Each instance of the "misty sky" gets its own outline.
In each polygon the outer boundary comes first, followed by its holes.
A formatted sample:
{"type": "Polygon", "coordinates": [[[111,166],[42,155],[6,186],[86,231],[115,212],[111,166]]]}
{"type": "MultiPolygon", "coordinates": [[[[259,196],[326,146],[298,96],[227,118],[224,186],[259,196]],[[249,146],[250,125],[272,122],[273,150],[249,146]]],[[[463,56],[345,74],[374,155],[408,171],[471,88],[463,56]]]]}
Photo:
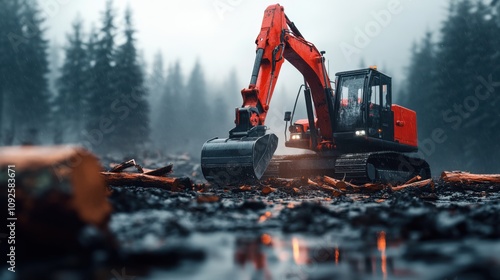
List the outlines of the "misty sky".
{"type": "MultiPolygon", "coordinates": [[[[190,70],[196,59],[200,59],[205,68],[208,79],[220,80],[232,67],[236,68],[244,86],[249,78],[255,50],[254,40],[258,33],[265,8],[277,1],[225,0],[190,0],[176,1],[154,0],[135,1],[115,0],[114,4],[118,17],[118,26],[122,24],[123,11],[128,4],[133,10],[139,48],[143,50],[149,64],[155,52],[161,50],[164,54],[167,65],[180,58],[185,73],[190,70]]],[[[285,7],[285,11],[289,17],[298,27],[306,39],[312,42],[321,50],[326,50],[330,65],[331,77],[336,72],[359,67],[361,56],[367,65],[378,64],[381,71],[387,72],[397,80],[402,77],[401,69],[407,64],[412,42],[422,37],[426,30],[436,30],[446,14],[448,1],[422,0],[418,1],[406,0],[326,0],[304,1],[283,0],[278,2],[285,7]],[[369,31],[368,40],[361,45],[354,40],[358,30],[369,31]],[[376,20],[374,13],[381,13],[386,15],[391,14],[387,21],[376,20]]],[[[104,0],[40,0],[41,4],[48,12],[48,39],[52,40],[56,39],[59,44],[66,44],[65,36],[70,30],[71,24],[78,14],[84,19],[87,32],[92,22],[99,26],[105,4],[104,0]]],[[[289,64],[284,70],[284,76],[295,74],[295,70],[289,64]]]]}

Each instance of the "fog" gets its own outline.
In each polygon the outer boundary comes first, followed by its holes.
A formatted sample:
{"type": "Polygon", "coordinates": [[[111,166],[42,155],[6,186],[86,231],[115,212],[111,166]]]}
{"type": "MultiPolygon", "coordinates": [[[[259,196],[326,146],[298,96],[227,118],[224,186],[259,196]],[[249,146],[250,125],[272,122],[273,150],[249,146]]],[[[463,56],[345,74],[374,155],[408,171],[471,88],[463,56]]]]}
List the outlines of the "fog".
{"type": "MultiPolygon", "coordinates": [[[[204,0],[166,1],[159,0],[137,1],[127,1],[115,0],[114,5],[119,16],[128,5],[133,10],[135,26],[137,30],[138,48],[144,51],[145,59],[150,63],[156,51],[161,50],[165,55],[166,65],[179,59],[184,69],[190,69],[194,64],[196,59],[200,59],[205,68],[210,81],[219,81],[232,67],[236,68],[243,87],[247,85],[253,63],[255,47],[254,40],[259,32],[264,9],[277,1],[221,0],[204,0]]],[[[412,43],[427,31],[436,29],[445,16],[448,4],[446,1],[377,0],[329,1],[325,0],[301,1],[284,0],[279,2],[285,9],[286,14],[297,26],[306,39],[315,44],[320,50],[324,50],[329,61],[330,71],[334,72],[358,68],[362,59],[368,65],[376,65],[400,81],[408,60],[412,43]],[[367,43],[357,44],[355,40],[359,30],[368,37],[367,43]],[[352,45],[352,53],[341,48],[347,44],[352,45]],[[384,12],[389,12],[390,18],[384,17],[384,12]],[[388,11],[392,7],[393,12],[388,11]]],[[[63,44],[67,33],[71,31],[71,24],[78,15],[84,19],[87,29],[99,22],[105,5],[102,0],[72,0],[51,9],[46,24],[48,28],[47,38],[63,44]]],[[[294,88],[300,84],[302,79],[291,65],[283,68],[280,85],[294,88]]],[[[41,1],[41,5],[48,3],[53,1],[41,1]]]]}

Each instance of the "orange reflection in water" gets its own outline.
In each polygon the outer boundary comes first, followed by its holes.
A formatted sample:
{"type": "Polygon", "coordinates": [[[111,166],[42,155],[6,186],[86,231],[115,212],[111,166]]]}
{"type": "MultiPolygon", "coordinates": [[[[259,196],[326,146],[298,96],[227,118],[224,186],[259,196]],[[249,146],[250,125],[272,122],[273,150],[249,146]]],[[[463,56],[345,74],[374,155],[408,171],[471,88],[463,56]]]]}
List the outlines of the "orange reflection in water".
{"type": "Polygon", "coordinates": [[[267,246],[271,245],[272,243],[272,237],[268,234],[262,234],[261,236],[261,240],[262,244],[266,245],[267,246]]]}
{"type": "Polygon", "coordinates": [[[388,278],[387,277],[387,269],[386,250],[386,233],[383,231],[378,234],[377,243],[377,247],[381,254],[381,268],[383,275],[384,279],[388,278]]]}
{"type": "Polygon", "coordinates": [[[305,242],[301,242],[298,238],[294,237],[292,239],[292,245],[293,257],[296,264],[300,265],[307,264],[308,256],[308,248],[305,246],[300,244],[305,242]]]}
{"type": "Polygon", "coordinates": [[[271,217],[271,212],[268,211],[266,212],[262,215],[261,215],[259,219],[259,223],[261,223],[265,221],[270,217],[271,217]]]}
{"type": "Polygon", "coordinates": [[[339,262],[340,252],[338,247],[336,247],[335,250],[335,263],[337,266],[339,262]]]}

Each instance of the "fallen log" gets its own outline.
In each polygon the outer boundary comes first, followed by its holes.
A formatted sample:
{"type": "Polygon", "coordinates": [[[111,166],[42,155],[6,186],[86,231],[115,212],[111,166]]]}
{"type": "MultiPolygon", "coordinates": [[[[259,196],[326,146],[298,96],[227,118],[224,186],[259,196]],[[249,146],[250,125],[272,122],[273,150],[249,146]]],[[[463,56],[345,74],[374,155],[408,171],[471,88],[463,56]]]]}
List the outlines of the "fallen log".
{"type": "Polygon", "coordinates": [[[185,177],[181,178],[174,178],[155,176],[139,173],[121,173],[105,172],[101,172],[101,174],[105,180],[108,185],[119,186],[127,186],[150,187],[159,188],[167,190],[172,190],[183,189],[192,187],[192,183],[190,179],[185,177]]]}
{"type": "Polygon", "coordinates": [[[485,183],[496,184],[500,184],[500,174],[473,174],[466,172],[454,171],[450,172],[448,171],[443,171],[441,175],[441,179],[446,182],[453,183],[479,184],[485,183]]]}
{"type": "Polygon", "coordinates": [[[39,255],[45,257],[49,254],[68,252],[82,252],[80,232],[89,225],[99,229],[104,233],[108,232],[108,223],[112,208],[108,201],[105,181],[99,174],[101,166],[97,158],[89,152],[82,148],[71,146],[23,146],[21,147],[4,147],[0,149],[0,200],[7,203],[7,188],[10,194],[15,195],[15,209],[10,213],[2,211],[0,218],[5,221],[7,214],[18,218],[16,222],[16,238],[23,241],[15,244],[20,256],[25,259],[39,255]]]}
{"type": "Polygon", "coordinates": [[[406,184],[396,187],[391,187],[392,191],[399,191],[412,187],[416,187],[418,188],[427,186],[431,186],[431,188],[434,188],[434,183],[432,179],[427,179],[425,180],[419,181],[408,184],[406,184]]]}

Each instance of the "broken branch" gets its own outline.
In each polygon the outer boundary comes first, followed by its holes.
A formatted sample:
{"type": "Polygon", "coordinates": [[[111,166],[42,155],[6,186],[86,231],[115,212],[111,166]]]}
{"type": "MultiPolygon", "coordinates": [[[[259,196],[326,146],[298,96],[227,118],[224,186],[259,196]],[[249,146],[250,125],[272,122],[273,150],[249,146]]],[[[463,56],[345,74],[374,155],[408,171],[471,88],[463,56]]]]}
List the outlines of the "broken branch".
{"type": "Polygon", "coordinates": [[[105,178],[107,185],[120,186],[129,186],[150,187],[154,187],[168,190],[183,188],[190,188],[192,185],[190,178],[172,178],[155,176],[139,173],[121,173],[105,172],[101,172],[101,175],[105,178]]]}
{"type": "Polygon", "coordinates": [[[432,179],[428,179],[420,181],[419,181],[408,184],[405,184],[397,187],[393,187],[392,190],[394,191],[398,191],[411,187],[424,187],[430,185],[433,189],[434,187],[434,183],[432,179]]]}

